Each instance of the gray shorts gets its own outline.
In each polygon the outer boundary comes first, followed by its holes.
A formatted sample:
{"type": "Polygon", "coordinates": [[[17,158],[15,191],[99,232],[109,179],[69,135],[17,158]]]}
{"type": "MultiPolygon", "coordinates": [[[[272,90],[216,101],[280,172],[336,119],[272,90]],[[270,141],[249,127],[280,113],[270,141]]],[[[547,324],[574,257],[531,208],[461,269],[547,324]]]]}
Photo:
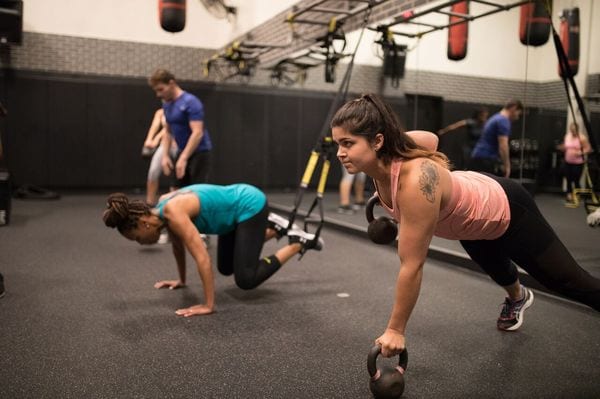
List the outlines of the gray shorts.
{"type": "Polygon", "coordinates": [[[353,181],[356,182],[364,183],[366,179],[366,175],[364,172],[360,172],[355,174],[350,174],[344,166],[342,166],[342,175],[341,182],[347,182],[352,183],[353,181]]]}

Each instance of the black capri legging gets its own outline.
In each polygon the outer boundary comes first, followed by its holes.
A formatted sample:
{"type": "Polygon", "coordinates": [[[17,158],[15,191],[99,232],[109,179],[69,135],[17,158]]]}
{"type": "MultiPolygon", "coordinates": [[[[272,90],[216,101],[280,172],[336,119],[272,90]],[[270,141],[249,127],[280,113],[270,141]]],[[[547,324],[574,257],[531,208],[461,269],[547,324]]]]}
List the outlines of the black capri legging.
{"type": "Polygon", "coordinates": [[[500,286],[509,286],[518,280],[518,273],[513,261],[546,287],[600,311],[600,280],[590,275],[587,271],[580,267],[543,216],[529,193],[519,184],[511,180],[487,174],[500,184],[507,195],[510,207],[511,219],[508,229],[502,236],[494,240],[460,240],[462,246],[473,260],[500,286]]]}
{"type": "Polygon", "coordinates": [[[567,180],[567,187],[566,192],[569,193],[575,188],[580,188],[579,182],[582,174],[584,165],[582,164],[573,164],[565,163],[565,176],[567,180]]]}
{"type": "Polygon", "coordinates": [[[224,275],[234,274],[236,284],[242,289],[248,290],[256,287],[273,275],[281,266],[279,260],[273,255],[259,259],[264,243],[268,217],[268,207],[266,203],[262,210],[249,219],[237,225],[233,231],[219,236],[217,252],[217,267],[220,273],[224,275]]]}

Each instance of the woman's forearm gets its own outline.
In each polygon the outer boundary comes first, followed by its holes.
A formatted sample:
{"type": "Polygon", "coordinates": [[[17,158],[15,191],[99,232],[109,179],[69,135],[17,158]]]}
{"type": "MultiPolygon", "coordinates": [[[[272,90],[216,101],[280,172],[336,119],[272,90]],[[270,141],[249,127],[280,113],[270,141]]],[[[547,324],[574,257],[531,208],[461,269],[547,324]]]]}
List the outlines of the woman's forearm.
{"type": "Polygon", "coordinates": [[[206,306],[210,307],[214,307],[215,299],[214,278],[212,270],[211,262],[209,257],[205,257],[204,259],[200,259],[196,260],[198,272],[200,276],[203,286],[205,298],[205,302],[206,306]]]}
{"type": "Polygon", "coordinates": [[[177,266],[180,281],[184,284],[186,283],[186,258],[185,249],[179,240],[173,235],[171,235],[173,254],[175,258],[177,266]]]}
{"type": "Polygon", "coordinates": [[[404,263],[401,266],[396,285],[395,299],[390,319],[388,323],[388,328],[395,330],[404,335],[408,321],[416,303],[419,295],[422,277],[422,264],[416,264],[404,263]]]}

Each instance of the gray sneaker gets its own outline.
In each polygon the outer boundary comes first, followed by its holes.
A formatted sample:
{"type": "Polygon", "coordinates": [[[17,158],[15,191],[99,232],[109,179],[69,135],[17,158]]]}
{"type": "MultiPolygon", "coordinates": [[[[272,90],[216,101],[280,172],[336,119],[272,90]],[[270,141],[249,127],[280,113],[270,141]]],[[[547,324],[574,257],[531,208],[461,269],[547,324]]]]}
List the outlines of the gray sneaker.
{"type": "Polygon", "coordinates": [[[497,321],[497,325],[498,329],[506,331],[515,331],[522,325],[524,318],[524,311],[531,306],[534,300],[534,296],[532,291],[522,285],[521,288],[524,293],[524,298],[518,301],[513,301],[507,297],[504,302],[501,314],[497,321]]]}

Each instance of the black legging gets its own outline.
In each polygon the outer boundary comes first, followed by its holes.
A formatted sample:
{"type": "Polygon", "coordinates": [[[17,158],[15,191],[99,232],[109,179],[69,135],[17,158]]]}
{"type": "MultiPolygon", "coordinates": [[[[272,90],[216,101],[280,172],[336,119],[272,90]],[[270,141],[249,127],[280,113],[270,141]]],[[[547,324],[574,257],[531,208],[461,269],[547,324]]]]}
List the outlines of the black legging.
{"type": "Polygon", "coordinates": [[[492,174],[497,176],[499,173],[499,163],[497,159],[493,158],[470,158],[467,169],[473,171],[492,174]]]}
{"type": "Polygon", "coordinates": [[[462,245],[472,259],[500,286],[509,286],[518,280],[518,273],[513,261],[546,287],[600,311],[600,280],[592,276],[580,267],[543,216],[532,198],[521,185],[509,179],[487,175],[499,182],[507,195],[510,207],[511,217],[508,229],[500,238],[493,240],[460,240],[462,245]]]}
{"type": "Polygon", "coordinates": [[[265,237],[268,215],[268,207],[266,203],[261,211],[249,219],[237,225],[233,231],[218,237],[217,266],[220,273],[224,275],[234,274],[236,284],[242,289],[248,290],[256,287],[273,275],[282,265],[274,255],[260,259],[265,237]]]}
{"type": "Polygon", "coordinates": [[[567,187],[566,192],[571,193],[574,188],[581,188],[579,183],[583,169],[583,164],[575,164],[565,163],[565,176],[567,180],[567,187]]]}

